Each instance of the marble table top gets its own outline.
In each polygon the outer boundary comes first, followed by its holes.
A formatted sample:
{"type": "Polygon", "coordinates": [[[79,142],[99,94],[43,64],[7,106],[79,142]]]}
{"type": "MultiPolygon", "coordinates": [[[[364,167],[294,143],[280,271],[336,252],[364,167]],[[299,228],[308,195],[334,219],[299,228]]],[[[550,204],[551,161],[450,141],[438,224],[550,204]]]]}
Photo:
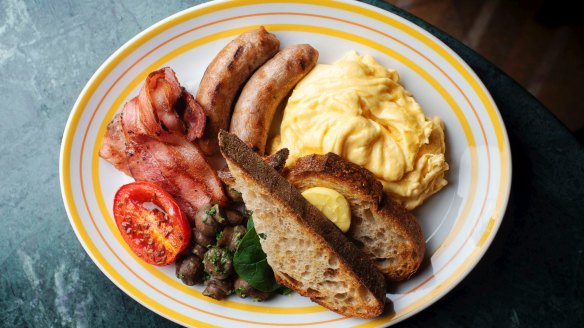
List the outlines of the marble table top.
{"type": "MultiPolygon", "coordinates": [[[[59,190],[58,161],[60,144],[65,124],[76,97],[93,73],[111,53],[136,34],[161,19],[201,2],[176,0],[160,1],[56,1],[0,0],[0,154],[0,326],[7,327],[168,327],[177,325],[145,308],[118,289],[94,264],[80,245],[68,221],[59,190]]],[[[517,327],[521,326],[572,327],[584,322],[584,148],[545,107],[504,73],[458,41],[413,16],[381,1],[366,1],[402,16],[430,31],[456,51],[478,74],[490,91],[499,107],[508,131],[513,155],[513,186],[507,212],[496,239],[480,263],[453,291],[429,308],[398,325],[404,327],[517,327]]]]}

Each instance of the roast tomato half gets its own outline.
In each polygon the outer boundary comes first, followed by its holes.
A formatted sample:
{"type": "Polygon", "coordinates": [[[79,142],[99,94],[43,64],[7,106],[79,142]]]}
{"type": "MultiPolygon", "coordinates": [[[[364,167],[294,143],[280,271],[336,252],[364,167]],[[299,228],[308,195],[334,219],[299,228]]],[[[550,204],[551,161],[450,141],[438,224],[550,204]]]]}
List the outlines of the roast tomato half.
{"type": "Polygon", "coordinates": [[[155,184],[147,182],[135,182],[122,186],[115,195],[113,212],[117,226],[124,240],[136,255],[146,262],[154,265],[163,266],[174,262],[178,254],[188,246],[191,235],[190,227],[187,219],[172,196],[155,184]]]}

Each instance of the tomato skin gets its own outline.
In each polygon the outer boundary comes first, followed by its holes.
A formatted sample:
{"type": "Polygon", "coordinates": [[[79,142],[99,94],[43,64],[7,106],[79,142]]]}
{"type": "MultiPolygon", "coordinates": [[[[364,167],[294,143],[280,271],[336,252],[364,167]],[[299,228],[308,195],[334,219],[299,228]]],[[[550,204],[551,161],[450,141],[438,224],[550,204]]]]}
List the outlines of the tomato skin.
{"type": "Polygon", "coordinates": [[[159,266],[163,266],[174,262],[178,254],[188,246],[191,236],[191,230],[187,218],[171,195],[155,184],[141,181],[124,185],[115,193],[113,211],[116,224],[124,240],[135,254],[147,263],[159,266]],[[149,203],[157,206],[144,207],[149,203]],[[164,212],[160,211],[156,207],[161,208],[164,212]]]}

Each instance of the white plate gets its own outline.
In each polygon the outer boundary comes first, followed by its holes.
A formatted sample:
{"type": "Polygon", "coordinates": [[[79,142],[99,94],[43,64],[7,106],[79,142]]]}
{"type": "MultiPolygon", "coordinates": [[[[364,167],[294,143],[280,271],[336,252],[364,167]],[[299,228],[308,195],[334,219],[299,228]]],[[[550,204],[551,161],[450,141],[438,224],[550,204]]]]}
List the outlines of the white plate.
{"type": "Polygon", "coordinates": [[[450,49],[434,37],[415,25],[393,14],[362,3],[342,1],[249,1],[210,2],[184,11],[156,24],[138,35],[113,54],[92,77],[77,100],[66,127],[61,149],[60,170],[62,194],[72,226],[84,248],[101,270],[126,293],[153,311],[183,325],[196,326],[287,326],[291,325],[376,327],[396,323],[424,309],[449,291],[468,274],[488,248],[502,220],[510,189],[511,167],[509,145],[503,122],[487,90],[470,68],[450,49]],[[371,321],[345,318],[327,310],[298,295],[280,296],[262,304],[232,296],[226,301],[216,301],[201,295],[202,287],[187,287],[174,277],[174,266],[159,268],[145,264],[129,252],[114,224],[111,207],[115,190],[131,180],[97,156],[107,123],[124,103],[135,96],[148,73],[164,66],[173,67],[182,83],[194,90],[209,62],[226,43],[237,35],[262,24],[278,36],[283,46],[298,43],[311,43],[320,53],[319,63],[332,63],[349,49],[372,55],[386,67],[397,69],[406,88],[411,91],[428,116],[441,116],[446,128],[449,185],[416,211],[427,240],[427,259],[419,273],[410,280],[400,284],[388,296],[393,302],[394,312],[371,321]]]}

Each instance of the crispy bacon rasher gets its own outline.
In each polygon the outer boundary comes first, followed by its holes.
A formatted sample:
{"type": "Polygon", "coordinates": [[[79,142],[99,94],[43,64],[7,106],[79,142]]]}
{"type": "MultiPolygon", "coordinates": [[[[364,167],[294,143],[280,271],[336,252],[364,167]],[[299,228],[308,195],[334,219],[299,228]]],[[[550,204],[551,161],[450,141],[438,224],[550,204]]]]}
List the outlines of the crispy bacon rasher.
{"type": "Polygon", "coordinates": [[[109,124],[100,152],[100,156],[125,173],[130,175],[138,181],[147,181],[155,183],[173,196],[189,220],[194,220],[195,213],[203,206],[210,203],[224,204],[227,200],[216,172],[209,164],[196,144],[191,141],[201,136],[205,125],[205,116],[200,106],[197,105],[192,95],[181,87],[174,72],[169,68],[164,68],[149,74],[138,96],[126,103],[121,113],[116,115],[109,124]],[[185,135],[187,130],[191,132],[189,136],[185,135]]]}

